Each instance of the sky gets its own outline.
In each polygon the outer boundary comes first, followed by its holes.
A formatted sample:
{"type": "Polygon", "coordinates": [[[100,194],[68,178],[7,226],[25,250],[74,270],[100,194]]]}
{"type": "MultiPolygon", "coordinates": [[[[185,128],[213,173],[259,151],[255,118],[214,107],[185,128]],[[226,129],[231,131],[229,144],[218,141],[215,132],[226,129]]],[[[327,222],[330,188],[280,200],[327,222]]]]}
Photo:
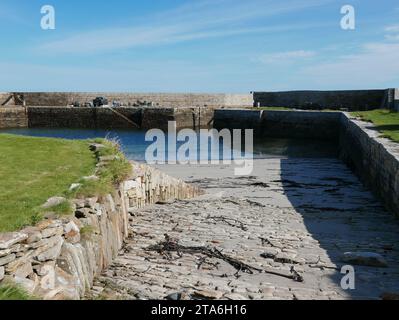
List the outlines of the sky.
{"type": "Polygon", "coordinates": [[[399,87],[399,2],[395,0],[344,0],[154,0],[150,1],[124,0],[103,1],[51,0],[0,0],[0,92],[17,91],[105,91],[128,92],[206,92],[247,93],[251,91],[364,89],[399,87]],[[355,10],[355,30],[344,30],[341,26],[341,7],[351,5],[355,10]],[[51,5],[55,11],[55,29],[47,30],[40,26],[45,13],[40,12],[44,5],[51,5]]]}

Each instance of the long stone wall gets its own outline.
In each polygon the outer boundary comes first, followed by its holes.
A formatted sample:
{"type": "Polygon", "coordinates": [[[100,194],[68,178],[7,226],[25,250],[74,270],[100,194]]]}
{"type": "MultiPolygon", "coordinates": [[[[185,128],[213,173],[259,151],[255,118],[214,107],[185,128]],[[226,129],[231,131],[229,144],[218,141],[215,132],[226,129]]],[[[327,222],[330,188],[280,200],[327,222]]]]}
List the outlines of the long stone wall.
{"type": "Polygon", "coordinates": [[[28,125],[28,118],[27,113],[25,108],[21,107],[0,107],[0,129],[9,128],[14,128],[27,127],[28,125]]]}
{"type": "Polygon", "coordinates": [[[388,104],[388,96],[389,90],[350,90],[346,91],[297,91],[275,92],[254,92],[254,102],[256,106],[269,107],[283,107],[303,109],[313,109],[317,110],[324,109],[333,109],[335,110],[346,109],[350,111],[369,110],[384,107],[390,107],[388,104]]]}
{"type": "Polygon", "coordinates": [[[349,114],[341,112],[284,111],[271,111],[225,110],[217,110],[215,114],[215,127],[219,129],[225,128],[236,129],[254,128],[257,133],[267,137],[290,138],[303,138],[336,141],[339,151],[339,156],[359,177],[364,183],[366,187],[373,191],[386,207],[390,211],[399,217],[399,144],[380,137],[380,133],[376,129],[373,124],[351,118],[349,114]]]}
{"type": "Polygon", "coordinates": [[[97,97],[106,97],[110,103],[115,100],[120,102],[126,106],[132,106],[139,101],[148,103],[152,102],[154,106],[169,108],[192,107],[202,107],[206,106],[213,107],[249,107],[253,105],[253,98],[252,94],[205,94],[153,93],[106,93],[104,92],[92,93],[42,92],[26,92],[17,94],[23,95],[27,106],[60,106],[64,107],[75,102],[83,103],[90,102],[97,97]]]}
{"type": "Polygon", "coordinates": [[[215,115],[214,126],[219,129],[225,128],[236,129],[255,129],[257,135],[280,138],[302,138],[326,140],[338,140],[340,112],[293,111],[280,111],[258,110],[216,110],[215,115]]]}
{"type": "Polygon", "coordinates": [[[201,194],[201,190],[145,165],[133,163],[131,177],[116,188],[114,195],[110,194],[103,198],[91,198],[79,200],[74,200],[75,212],[73,217],[61,219],[47,219],[32,227],[28,227],[18,232],[0,234],[0,282],[13,282],[19,284],[31,294],[47,299],[80,299],[89,291],[93,283],[93,279],[109,266],[112,261],[118,254],[123,245],[124,241],[130,234],[128,226],[129,219],[133,219],[129,214],[147,205],[177,199],[186,199],[201,194]]]}
{"type": "Polygon", "coordinates": [[[339,145],[340,153],[340,158],[358,175],[365,185],[368,188],[374,192],[389,210],[399,217],[399,144],[381,137],[372,124],[357,120],[350,117],[350,115],[343,113],[341,116],[341,125],[339,145]]]}
{"type": "Polygon", "coordinates": [[[213,108],[155,108],[145,107],[143,108],[129,107],[116,108],[112,110],[109,108],[83,108],[61,107],[27,107],[29,123],[29,127],[79,128],[133,129],[138,127],[144,129],[158,128],[166,131],[168,127],[168,121],[176,121],[178,128],[190,128],[207,127],[212,123],[214,112],[213,108]]]}

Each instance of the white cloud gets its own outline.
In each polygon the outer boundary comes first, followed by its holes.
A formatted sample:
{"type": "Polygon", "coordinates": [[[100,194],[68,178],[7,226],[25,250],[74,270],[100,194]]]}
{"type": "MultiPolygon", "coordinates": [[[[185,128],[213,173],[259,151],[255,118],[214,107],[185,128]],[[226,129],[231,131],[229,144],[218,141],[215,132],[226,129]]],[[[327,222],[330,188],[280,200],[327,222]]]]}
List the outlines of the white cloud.
{"type": "Polygon", "coordinates": [[[313,51],[297,50],[299,51],[295,51],[281,52],[265,54],[259,57],[259,60],[263,63],[267,64],[284,63],[291,63],[295,62],[299,60],[302,60],[314,57],[317,53],[313,51]]]}
{"type": "Polygon", "coordinates": [[[385,29],[386,32],[399,32],[399,25],[390,25],[392,26],[387,26],[385,29]]]}
{"type": "Polygon", "coordinates": [[[318,85],[326,85],[343,88],[348,87],[367,87],[384,86],[388,83],[396,83],[399,79],[399,61],[398,57],[399,47],[399,43],[368,43],[363,46],[361,52],[352,55],[342,56],[337,59],[333,62],[328,62],[302,68],[301,73],[305,81],[308,80],[318,85]]]}
{"type": "Polygon", "coordinates": [[[385,39],[389,41],[399,41],[399,25],[391,25],[386,27],[385,30],[388,34],[385,35],[385,39]]]}
{"type": "MultiPolygon", "coordinates": [[[[202,0],[184,5],[175,9],[149,16],[146,22],[131,27],[109,28],[84,32],[68,36],[58,40],[43,44],[38,49],[42,52],[69,53],[89,53],[123,49],[141,46],[158,45],[187,41],[202,38],[221,37],[260,32],[265,32],[269,28],[249,27],[243,27],[244,24],[259,18],[263,18],[306,9],[327,4],[333,0],[294,0],[279,2],[268,0],[255,0],[248,2],[237,0],[202,0]]],[[[283,29],[287,26],[279,26],[283,29]]]]}
{"type": "Polygon", "coordinates": [[[386,35],[385,38],[386,40],[391,41],[399,41],[399,34],[395,34],[397,35],[386,35]]]}

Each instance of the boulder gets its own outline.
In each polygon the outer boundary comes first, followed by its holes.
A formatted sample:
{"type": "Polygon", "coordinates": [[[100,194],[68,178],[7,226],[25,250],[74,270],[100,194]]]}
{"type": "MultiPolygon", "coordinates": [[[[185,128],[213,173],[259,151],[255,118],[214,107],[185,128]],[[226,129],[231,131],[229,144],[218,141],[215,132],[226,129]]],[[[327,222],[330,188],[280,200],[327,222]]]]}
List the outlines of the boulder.
{"type": "Polygon", "coordinates": [[[37,242],[41,240],[42,239],[42,235],[39,229],[35,227],[27,227],[22,231],[28,235],[28,237],[25,241],[26,244],[29,244],[37,242]]]}
{"type": "Polygon", "coordinates": [[[49,228],[42,230],[42,232],[41,233],[43,238],[49,238],[54,236],[58,236],[63,234],[64,230],[62,226],[58,226],[60,227],[49,228]]]}
{"type": "Polygon", "coordinates": [[[11,249],[8,249],[4,250],[0,250],[0,258],[1,258],[8,255],[12,253],[12,250],[11,249]]]}
{"type": "Polygon", "coordinates": [[[67,242],[72,243],[78,243],[80,240],[80,230],[78,226],[72,221],[70,222],[64,226],[64,232],[65,232],[64,236],[67,242]]]}
{"type": "Polygon", "coordinates": [[[99,179],[99,177],[95,175],[90,175],[92,176],[86,176],[82,178],[84,181],[98,181],[99,179]]]}
{"type": "Polygon", "coordinates": [[[21,286],[26,291],[30,294],[33,294],[38,284],[37,281],[32,280],[27,278],[24,278],[16,276],[13,279],[16,284],[21,286]]]}
{"type": "Polygon", "coordinates": [[[2,257],[1,259],[0,257],[0,266],[3,266],[8,264],[12,262],[16,259],[16,255],[14,254],[10,254],[10,255],[2,257]]]}
{"type": "Polygon", "coordinates": [[[66,201],[67,201],[66,198],[62,197],[52,197],[48,199],[45,204],[42,205],[43,210],[44,209],[48,209],[56,206],[61,204],[66,201]]]}
{"type": "Polygon", "coordinates": [[[388,265],[385,259],[379,254],[371,252],[347,252],[342,256],[341,260],[346,263],[356,265],[366,266],[377,267],[387,267],[388,265]]]}
{"type": "Polygon", "coordinates": [[[55,260],[60,254],[63,243],[63,238],[62,240],[57,242],[54,246],[45,251],[44,251],[37,256],[37,260],[41,262],[45,262],[51,260],[55,260]]]}
{"type": "Polygon", "coordinates": [[[32,264],[29,262],[27,262],[19,267],[15,272],[15,276],[22,277],[20,278],[25,278],[32,274],[33,272],[32,264]]]}
{"type": "Polygon", "coordinates": [[[9,233],[4,233],[0,234],[0,250],[3,250],[8,249],[13,245],[17,243],[19,243],[27,239],[28,237],[29,236],[25,233],[19,232],[13,232],[9,233]]]}
{"type": "Polygon", "coordinates": [[[78,183],[75,183],[71,184],[71,185],[69,189],[69,191],[74,191],[79,189],[82,185],[83,184],[78,183]]]}
{"type": "Polygon", "coordinates": [[[89,147],[92,152],[97,152],[102,149],[105,148],[105,145],[101,144],[94,143],[89,146],[89,147]]]}

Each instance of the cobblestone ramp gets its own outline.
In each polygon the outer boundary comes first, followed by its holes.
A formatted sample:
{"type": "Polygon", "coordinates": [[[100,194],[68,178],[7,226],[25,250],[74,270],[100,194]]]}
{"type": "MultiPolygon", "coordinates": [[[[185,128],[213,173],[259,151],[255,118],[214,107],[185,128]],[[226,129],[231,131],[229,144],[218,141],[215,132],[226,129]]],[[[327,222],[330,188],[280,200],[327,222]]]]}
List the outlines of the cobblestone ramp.
{"type": "Polygon", "coordinates": [[[193,200],[157,205],[132,213],[130,227],[132,236],[112,266],[97,281],[93,291],[93,297],[137,299],[251,299],[379,299],[383,294],[399,292],[399,256],[398,252],[399,226],[397,222],[361,184],[358,180],[340,161],[333,159],[268,159],[256,160],[253,175],[248,177],[234,177],[232,168],[224,166],[165,166],[160,169],[170,174],[194,183],[207,190],[207,194],[193,200]],[[343,276],[340,272],[343,265],[342,254],[349,252],[371,252],[381,255],[387,263],[386,269],[361,265],[354,266],[356,273],[356,290],[345,291],[341,289],[340,283],[343,276]],[[173,243],[186,247],[206,247],[219,250],[224,254],[254,268],[252,274],[237,270],[226,260],[209,257],[200,253],[147,251],[149,247],[165,241],[165,236],[173,243]],[[303,277],[303,283],[289,278],[293,273],[303,277]]]}

